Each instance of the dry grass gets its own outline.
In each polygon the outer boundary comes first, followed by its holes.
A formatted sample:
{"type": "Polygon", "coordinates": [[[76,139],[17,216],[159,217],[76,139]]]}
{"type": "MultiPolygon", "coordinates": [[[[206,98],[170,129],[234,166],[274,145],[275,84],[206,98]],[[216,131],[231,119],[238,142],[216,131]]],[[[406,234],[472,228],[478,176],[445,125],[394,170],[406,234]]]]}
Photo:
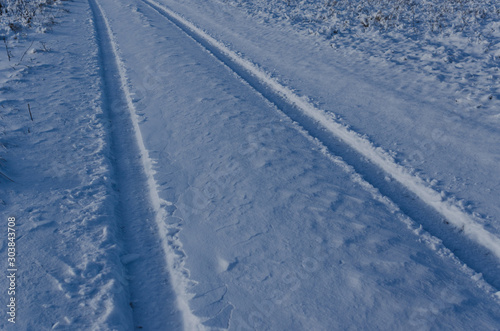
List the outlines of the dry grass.
{"type": "Polygon", "coordinates": [[[357,33],[369,30],[377,30],[381,32],[397,32],[419,34],[426,34],[430,33],[439,34],[462,33],[476,37],[482,23],[488,20],[500,20],[500,3],[496,0],[438,0],[434,1],[424,0],[220,0],[222,1],[244,7],[256,7],[260,11],[286,20],[290,20],[295,24],[308,25],[320,22],[329,26],[333,34],[344,34],[357,33]]]}
{"type": "Polygon", "coordinates": [[[58,0],[0,0],[0,24],[9,28],[12,32],[17,33],[23,30],[23,28],[29,28],[39,26],[51,25],[55,23],[54,18],[46,9],[51,5],[53,5],[58,0]]]}

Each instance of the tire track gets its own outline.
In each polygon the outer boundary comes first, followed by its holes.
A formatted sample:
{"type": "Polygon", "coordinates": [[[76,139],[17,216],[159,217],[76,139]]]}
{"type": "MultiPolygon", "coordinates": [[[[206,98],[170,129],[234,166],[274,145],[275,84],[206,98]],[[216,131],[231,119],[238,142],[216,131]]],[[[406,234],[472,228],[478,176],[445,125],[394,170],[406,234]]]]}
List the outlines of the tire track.
{"type": "Polygon", "coordinates": [[[368,182],[398,206],[400,210],[419,224],[432,235],[438,238],[462,261],[477,272],[482,273],[485,280],[497,289],[500,289],[500,239],[488,231],[454,203],[443,199],[440,194],[431,188],[421,179],[411,174],[409,170],[396,163],[388,153],[375,146],[367,139],[336,121],[335,116],[317,108],[305,98],[299,96],[252,63],[238,55],[196,26],[168,8],[152,0],[141,0],[147,5],[175,25],[187,35],[216,58],[264,97],[277,106],[280,111],[297,123],[310,135],[325,145],[332,154],[339,156],[368,182]]]}
{"type": "Polygon", "coordinates": [[[126,268],[129,278],[130,305],[133,312],[134,328],[153,330],[204,330],[198,318],[193,315],[188,305],[189,296],[187,292],[189,281],[183,266],[183,255],[177,238],[169,234],[169,229],[165,222],[168,215],[164,207],[172,204],[159,198],[151,160],[145,147],[137,120],[136,111],[130,96],[125,68],[119,56],[118,49],[109,22],[97,0],[89,0],[98,41],[104,94],[103,99],[103,108],[110,121],[111,149],[113,153],[113,164],[118,196],[117,211],[118,222],[123,231],[123,245],[127,252],[122,258],[122,262],[126,268]]]}

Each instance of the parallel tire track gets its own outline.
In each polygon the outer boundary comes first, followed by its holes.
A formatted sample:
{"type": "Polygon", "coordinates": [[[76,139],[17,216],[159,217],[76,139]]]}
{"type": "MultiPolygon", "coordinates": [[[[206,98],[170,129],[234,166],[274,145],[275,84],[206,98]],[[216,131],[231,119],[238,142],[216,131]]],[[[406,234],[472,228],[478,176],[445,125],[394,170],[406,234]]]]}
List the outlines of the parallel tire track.
{"type": "Polygon", "coordinates": [[[396,163],[388,153],[374,146],[370,141],[336,121],[334,115],[319,109],[281,84],[251,62],[241,57],[181,16],[168,8],[152,0],[141,0],[177,27],[250,85],[260,94],[274,104],[287,116],[295,121],[311,135],[327,147],[332,154],[340,156],[360,174],[367,181],[398,206],[402,211],[435,237],[439,238],[456,256],[474,270],[483,274],[484,279],[497,289],[500,289],[500,238],[487,231],[484,227],[453,203],[442,199],[440,194],[431,188],[421,179],[413,175],[404,167],[396,163]],[[387,180],[388,175],[392,180],[387,180]]]}
{"type": "Polygon", "coordinates": [[[117,213],[124,233],[123,244],[128,253],[121,259],[129,275],[130,305],[133,311],[134,327],[151,330],[204,330],[203,326],[198,318],[194,316],[188,306],[189,297],[187,290],[189,283],[183,265],[183,259],[171,246],[181,247],[177,239],[168,234],[168,229],[165,221],[168,215],[162,206],[171,204],[159,198],[151,160],[145,147],[137,119],[135,108],[130,95],[125,68],[120,58],[110,25],[98,0],[89,0],[99,44],[99,54],[101,62],[104,93],[103,107],[111,123],[111,148],[114,155],[113,163],[119,198],[117,213]]]}

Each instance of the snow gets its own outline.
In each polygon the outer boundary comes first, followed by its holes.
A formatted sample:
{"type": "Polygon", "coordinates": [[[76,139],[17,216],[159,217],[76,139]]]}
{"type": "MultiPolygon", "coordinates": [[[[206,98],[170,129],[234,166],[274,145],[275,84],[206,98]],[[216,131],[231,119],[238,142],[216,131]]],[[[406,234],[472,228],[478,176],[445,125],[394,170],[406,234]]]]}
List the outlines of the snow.
{"type": "MultiPolygon", "coordinates": [[[[16,299],[18,303],[16,326],[12,325],[5,317],[0,320],[0,328],[4,330],[15,329],[110,329],[131,324],[131,318],[127,305],[126,277],[120,259],[123,243],[118,240],[121,236],[115,216],[115,195],[112,188],[113,180],[107,134],[107,122],[100,106],[101,96],[97,60],[97,48],[85,3],[67,3],[64,7],[75,12],[72,16],[61,15],[61,28],[56,28],[49,34],[30,34],[17,40],[9,39],[14,58],[10,62],[3,56],[1,63],[2,88],[1,101],[3,155],[6,161],[2,169],[14,182],[2,180],[2,217],[14,216],[17,220],[17,284],[16,299]],[[33,42],[34,53],[29,53],[20,61],[23,54],[33,42]],[[33,117],[31,122],[28,110],[29,103],[33,117]]],[[[6,278],[2,276],[2,302],[8,299],[6,278]]],[[[7,242],[2,238],[2,255],[7,263],[7,242]]]]}
{"type": "MultiPolygon", "coordinates": [[[[453,101],[456,93],[485,87],[480,79],[460,85],[438,80],[424,68],[435,56],[423,51],[407,66],[380,55],[380,49],[389,43],[386,35],[372,30],[370,40],[350,35],[336,43],[322,35],[308,34],[307,29],[321,29],[324,23],[290,24],[290,18],[299,12],[308,15],[316,3],[311,1],[292,6],[271,6],[271,12],[263,11],[264,2],[169,0],[79,0],[56,5],[59,23],[46,33],[9,33],[8,43],[14,57],[9,61],[4,53],[0,65],[1,156],[6,160],[0,170],[7,178],[0,179],[2,216],[16,217],[17,251],[16,326],[3,317],[0,329],[144,330],[268,330],[407,329],[491,330],[500,328],[499,263],[499,132],[494,118],[497,100],[471,112],[467,103],[453,101]],[[383,45],[363,52],[347,45],[354,37],[361,45],[374,40],[383,45]]],[[[463,40],[454,34],[435,40],[436,45],[463,47],[463,40]]],[[[486,74],[495,69],[490,62],[467,62],[467,69],[486,74]]],[[[403,54],[414,47],[400,42],[404,37],[394,39],[390,47],[403,54]]],[[[1,239],[0,254],[7,260],[7,240],[1,239]]],[[[8,289],[8,279],[3,277],[0,287],[8,289]]],[[[478,102],[473,90],[470,104],[478,102]]],[[[3,289],[5,303],[10,299],[3,289]]]]}
{"type": "MultiPolygon", "coordinates": [[[[163,254],[175,295],[168,294],[167,298],[177,303],[177,308],[181,311],[185,329],[196,330],[202,328],[200,321],[192,313],[187,302],[190,296],[186,293],[187,281],[183,275],[184,271],[182,267],[173,268],[179,259],[172,247],[173,242],[169,240],[168,229],[164,223],[167,213],[161,206],[162,202],[158,194],[152,163],[144,143],[137,119],[137,115],[126,80],[125,67],[119,56],[116,44],[107,18],[103,13],[101,6],[96,2],[90,1],[95,21],[95,25],[101,44],[102,51],[101,56],[105,70],[104,78],[107,89],[109,112],[117,113],[116,118],[120,116],[118,112],[122,112],[128,108],[131,125],[131,129],[135,134],[135,141],[138,150],[132,154],[130,150],[120,153],[125,154],[137,155],[141,160],[142,169],[126,169],[117,174],[121,177],[127,173],[138,172],[143,172],[146,178],[142,180],[146,182],[144,190],[150,194],[146,199],[149,203],[153,213],[152,217],[156,226],[155,231],[161,242],[157,243],[163,250],[163,254]],[[114,83],[117,77],[121,78],[118,84],[114,83]]],[[[141,213],[129,207],[132,202],[127,202],[127,207],[122,208],[125,213],[134,212],[139,215],[132,217],[122,217],[133,222],[138,220],[143,216],[152,213],[145,210],[141,213]]],[[[134,321],[143,327],[147,325],[147,329],[157,329],[165,324],[158,324],[145,325],[145,323],[151,323],[150,319],[139,320],[136,316],[134,321]]],[[[117,137],[114,144],[124,146],[133,146],[135,142],[123,141],[117,137]]],[[[146,288],[146,290],[131,290],[133,296],[137,296],[137,291],[147,296],[154,289],[146,288]]],[[[117,160],[117,169],[121,169],[120,162],[135,162],[131,160],[117,160]]],[[[138,238],[136,246],[141,246],[146,238],[138,238]]],[[[136,200],[135,194],[129,197],[122,193],[125,199],[136,200]]],[[[139,270],[132,277],[138,277],[144,270],[139,270]]],[[[125,186],[137,179],[131,177],[125,186]]],[[[123,122],[123,126],[114,124],[122,128],[128,124],[123,122]]],[[[146,314],[155,314],[150,309],[146,314]]],[[[121,192],[131,189],[124,188],[121,192]]],[[[148,297],[141,300],[149,300],[148,297]]],[[[135,286],[143,287],[140,284],[135,286]]],[[[135,207],[140,210],[140,206],[135,207]]]]}
{"type": "MultiPolygon", "coordinates": [[[[497,178],[499,174],[498,161],[500,136],[491,124],[481,120],[483,113],[477,113],[475,117],[466,117],[451,99],[456,92],[429,81],[432,76],[422,76],[415,72],[405,72],[386,63],[381,66],[364,63],[358,58],[344,58],[340,52],[332,52],[331,47],[321,39],[303,35],[280,25],[264,24],[256,26],[242,14],[221,5],[214,8],[209,5],[196,3],[182,4],[172,2],[171,6],[193,20],[197,20],[212,35],[239,52],[301,95],[314,96],[312,102],[358,133],[363,133],[374,146],[380,147],[395,158],[396,162],[427,183],[449,203],[464,211],[493,233],[498,234],[498,218],[500,214],[495,197],[499,195],[497,178]],[[448,171],[452,164],[460,165],[448,171]],[[422,85],[421,79],[427,79],[422,85]]],[[[445,241],[447,246],[457,253],[465,247],[454,238],[445,238],[450,232],[445,228],[440,228],[441,218],[424,211],[428,208],[427,204],[417,206],[416,197],[405,199],[408,194],[403,188],[388,187],[377,173],[378,169],[366,169],[370,164],[363,164],[359,158],[350,162],[360,173],[399,205],[403,210],[445,241]]],[[[470,266],[477,263],[477,253],[465,250],[459,254],[470,266]]],[[[490,282],[496,282],[496,261],[489,260],[474,268],[494,268],[490,282]]],[[[350,158],[349,153],[339,155],[345,158],[350,158]]]]}
{"type": "MultiPolygon", "coordinates": [[[[439,193],[431,189],[419,178],[411,175],[404,168],[397,165],[391,156],[376,148],[367,140],[333,120],[324,112],[316,108],[312,104],[296,95],[290,90],[277,82],[249,62],[243,59],[202,31],[166,8],[152,5],[180,25],[194,32],[193,38],[202,44],[206,41],[209,43],[208,49],[214,54],[223,53],[217,57],[242,77],[246,74],[242,71],[247,71],[265,85],[262,89],[262,94],[275,103],[275,99],[284,96],[285,102],[296,108],[315,121],[360,154],[385,171],[409,190],[414,193],[426,203],[435,209],[452,224],[459,228],[474,241],[484,246],[492,253],[500,258],[500,240],[489,232],[454,205],[443,201],[439,193]],[[273,90],[272,95],[267,96],[266,88],[273,90]]],[[[252,78],[245,78],[255,88],[259,91],[258,82],[251,83],[252,78]]],[[[285,104],[282,108],[287,108],[285,104]]]]}
{"type": "Polygon", "coordinates": [[[489,115],[498,113],[498,94],[496,82],[498,78],[498,58],[496,48],[500,42],[498,24],[499,14],[498,5],[495,0],[473,1],[437,1],[433,2],[417,0],[413,1],[386,0],[368,1],[362,0],[314,1],[272,1],[252,0],[248,1],[234,0],[217,1],[237,7],[259,20],[278,22],[285,26],[292,26],[298,31],[319,36],[330,43],[332,47],[351,56],[367,58],[371,61],[377,61],[378,65],[390,63],[395,70],[410,70],[414,73],[423,73],[426,80],[440,81],[456,92],[451,101],[461,104],[460,112],[472,112],[475,117],[484,117],[485,122],[490,120],[489,115]],[[479,115],[477,108],[482,108],[479,115]]]}

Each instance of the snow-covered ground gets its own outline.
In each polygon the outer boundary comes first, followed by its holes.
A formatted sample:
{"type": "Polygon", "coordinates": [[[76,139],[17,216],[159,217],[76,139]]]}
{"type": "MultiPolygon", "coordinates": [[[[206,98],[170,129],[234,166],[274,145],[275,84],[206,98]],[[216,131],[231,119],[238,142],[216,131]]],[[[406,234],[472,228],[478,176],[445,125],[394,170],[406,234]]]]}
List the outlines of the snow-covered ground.
{"type": "MultiPolygon", "coordinates": [[[[497,57],[473,61],[466,57],[465,73],[439,60],[430,74],[428,67],[435,53],[403,40],[367,29],[368,38],[355,33],[335,39],[325,38],[323,20],[297,24],[296,13],[308,16],[316,2],[279,6],[262,2],[173,0],[76,0],[56,4],[51,10],[58,23],[38,33],[25,28],[21,34],[7,33],[5,54],[0,53],[1,174],[0,207],[7,226],[9,217],[15,217],[15,240],[9,240],[6,228],[0,247],[7,276],[15,271],[15,295],[9,293],[9,278],[1,277],[2,301],[6,310],[0,328],[7,330],[195,330],[199,329],[278,330],[411,329],[500,330],[500,168],[500,147],[497,57]],[[8,271],[8,253],[14,241],[16,250],[14,271],[8,271]],[[8,321],[7,304],[15,297],[15,324],[8,321]],[[396,55],[418,51],[418,57],[398,63],[396,55]],[[480,88],[487,88],[488,99],[481,99],[480,88]],[[365,45],[380,40],[369,50],[365,45]]],[[[492,40],[499,37],[498,24],[489,17],[492,40]]],[[[436,39],[433,47],[446,49],[450,39],[436,39]]]]}
{"type": "MultiPolygon", "coordinates": [[[[500,96],[498,88],[500,53],[500,9],[496,0],[467,1],[383,0],[370,1],[362,0],[338,0],[334,1],[300,0],[218,0],[219,2],[238,7],[248,14],[264,22],[270,21],[283,26],[293,26],[299,33],[320,36],[319,40],[329,43],[339,53],[347,55],[380,67],[389,65],[391,70],[425,74],[412,80],[424,84],[428,80],[454,92],[446,97],[448,102],[454,103],[454,111],[463,116],[479,118],[487,122],[498,121],[500,96]]],[[[399,84],[407,85],[406,81],[399,84]]]]}
{"type": "MultiPolygon", "coordinates": [[[[13,57],[10,62],[3,56],[1,62],[2,90],[1,97],[1,130],[2,156],[6,160],[1,169],[13,182],[3,179],[1,183],[2,214],[6,226],[8,216],[16,217],[17,279],[15,294],[17,305],[15,326],[7,320],[8,284],[6,277],[2,277],[2,304],[5,310],[0,325],[2,330],[94,329],[117,325],[111,318],[128,327],[132,319],[128,309],[125,272],[120,260],[123,250],[122,236],[116,215],[116,198],[111,160],[108,116],[103,112],[100,71],[97,43],[87,3],[69,1],[57,8],[69,10],[70,14],[59,11],[59,23],[47,34],[29,33],[8,41],[13,57]],[[30,105],[33,121],[29,117],[28,104],[30,105]]],[[[0,244],[6,274],[7,272],[7,232],[6,227],[0,244]]]]}

